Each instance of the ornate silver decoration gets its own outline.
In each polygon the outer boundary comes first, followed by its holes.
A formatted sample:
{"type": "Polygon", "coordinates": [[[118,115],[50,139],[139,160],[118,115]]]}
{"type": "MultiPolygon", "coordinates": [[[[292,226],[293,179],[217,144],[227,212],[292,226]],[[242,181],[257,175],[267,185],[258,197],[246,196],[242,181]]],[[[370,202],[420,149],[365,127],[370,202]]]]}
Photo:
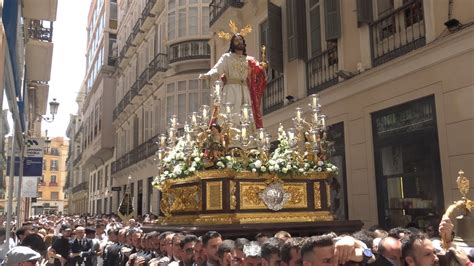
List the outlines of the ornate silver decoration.
{"type": "Polygon", "coordinates": [[[268,208],[274,211],[278,211],[282,209],[285,204],[287,203],[291,196],[291,194],[285,191],[282,184],[278,182],[274,182],[274,183],[269,184],[263,191],[259,192],[259,197],[265,204],[268,208]]]}

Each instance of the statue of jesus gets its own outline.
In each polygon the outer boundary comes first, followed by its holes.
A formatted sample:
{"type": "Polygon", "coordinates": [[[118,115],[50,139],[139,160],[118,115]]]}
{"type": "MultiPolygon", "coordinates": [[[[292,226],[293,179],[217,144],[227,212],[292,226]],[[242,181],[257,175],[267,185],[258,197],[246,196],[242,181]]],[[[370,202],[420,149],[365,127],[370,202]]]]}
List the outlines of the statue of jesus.
{"type": "Polygon", "coordinates": [[[248,56],[246,52],[246,44],[243,35],[239,33],[234,33],[230,40],[230,46],[228,51],[222,55],[218,61],[212,69],[206,73],[199,76],[200,79],[209,79],[213,81],[221,78],[224,84],[223,103],[231,102],[238,111],[243,104],[251,104],[253,116],[256,128],[263,128],[263,123],[261,109],[261,103],[264,91],[266,87],[266,73],[265,71],[266,63],[257,61],[254,57],[248,56]]]}

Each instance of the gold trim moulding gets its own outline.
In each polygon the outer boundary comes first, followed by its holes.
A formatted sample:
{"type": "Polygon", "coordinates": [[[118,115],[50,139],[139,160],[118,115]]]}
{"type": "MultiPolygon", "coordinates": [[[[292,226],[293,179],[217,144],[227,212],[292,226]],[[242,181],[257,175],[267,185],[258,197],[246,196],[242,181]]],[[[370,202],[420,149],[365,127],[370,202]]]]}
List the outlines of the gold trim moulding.
{"type": "Polygon", "coordinates": [[[161,218],[157,221],[163,225],[210,225],[233,224],[246,224],[269,223],[285,223],[306,222],[329,221],[333,221],[333,215],[327,211],[317,211],[315,212],[285,212],[263,213],[247,213],[225,214],[192,215],[184,215],[161,218]]]}
{"type": "MultiPolygon", "coordinates": [[[[262,174],[254,173],[249,171],[239,172],[235,172],[234,170],[226,169],[214,169],[212,170],[207,170],[197,171],[195,175],[190,176],[183,178],[176,179],[172,179],[166,180],[172,185],[177,185],[190,183],[194,183],[198,182],[202,180],[217,179],[248,179],[271,180],[275,177],[275,174],[265,173],[267,174],[262,174]]],[[[282,181],[303,180],[324,180],[329,178],[333,176],[333,173],[323,172],[318,173],[313,173],[305,175],[298,176],[276,177],[282,181]]]]}

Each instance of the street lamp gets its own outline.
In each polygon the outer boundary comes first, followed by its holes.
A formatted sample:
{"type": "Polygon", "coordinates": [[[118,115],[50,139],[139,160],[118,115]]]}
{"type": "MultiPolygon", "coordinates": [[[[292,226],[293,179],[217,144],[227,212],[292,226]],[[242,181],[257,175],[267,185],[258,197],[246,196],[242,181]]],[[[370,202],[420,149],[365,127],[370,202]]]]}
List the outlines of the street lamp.
{"type": "Polygon", "coordinates": [[[54,117],[57,113],[59,105],[59,102],[56,101],[56,98],[53,98],[53,101],[49,102],[50,108],[50,113],[52,117],[47,117],[42,115],[40,116],[44,121],[48,122],[52,122],[54,121],[54,117]]]}

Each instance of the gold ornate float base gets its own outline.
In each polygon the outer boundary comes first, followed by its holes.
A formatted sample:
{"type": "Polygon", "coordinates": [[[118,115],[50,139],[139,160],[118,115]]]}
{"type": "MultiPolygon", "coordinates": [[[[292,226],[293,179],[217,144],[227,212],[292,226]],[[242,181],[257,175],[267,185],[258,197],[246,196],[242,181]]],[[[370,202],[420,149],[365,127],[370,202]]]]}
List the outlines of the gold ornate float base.
{"type": "Polygon", "coordinates": [[[327,221],[333,221],[330,205],[330,190],[327,180],[331,177],[328,173],[282,178],[270,174],[260,175],[248,172],[240,173],[224,170],[208,170],[199,172],[197,175],[183,179],[168,180],[163,184],[160,204],[163,216],[157,222],[163,225],[215,225],[238,224],[289,223],[327,221]]]}

